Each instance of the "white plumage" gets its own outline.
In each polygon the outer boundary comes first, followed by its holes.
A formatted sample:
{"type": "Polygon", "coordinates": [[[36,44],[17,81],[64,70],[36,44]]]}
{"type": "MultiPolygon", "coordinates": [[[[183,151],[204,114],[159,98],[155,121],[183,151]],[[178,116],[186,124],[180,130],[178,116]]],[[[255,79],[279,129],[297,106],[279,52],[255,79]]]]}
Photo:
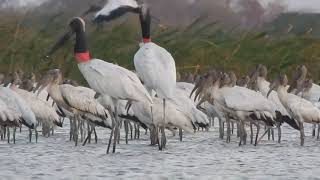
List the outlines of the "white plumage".
{"type": "MultiPolygon", "coordinates": [[[[153,99],[152,114],[151,116],[151,109],[149,104],[145,102],[137,102],[132,104],[132,108],[134,112],[134,115],[138,117],[141,121],[149,127],[153,124],[157,126],[162,125],[163,125],[163,104],[162,99],[154,97],[153,99]]],[[[167,102],[166,111],[166,116],[165,127],[177,127],[182,129],[188,132],[193,132],[194,126],[192,122],[192,120],[187,114],[174,104],[169,101],[167,102]]]]}
{"type": "Polygon", "coordinates": [[[1,99],[6,103],[9,108],[14,110],[20,113],[22,118],[22,122],[27,126],[31,128],[34,128],[36,124],[36,119],[35,115],[28,104],[16,93],[10,89],[6,87],[0,87],[0,99],[1,99]]]}
{"type": "Polygon", "coordinates": [[[123,7],[128,7],[137,8],[138,6],[138,4],[136,0],[108,0],[107,4],[98,12],[96,13],[95,17],[98,17],[100,15],[105,16],[109,16],[111,12],[115,10],[116,9],[123,7]]]}
{"type": "Polygon", "coordinates": [[[101,94],[101,95],[106,94],[110,96],[115,99],[119,99],[135,101],[147,101],[152,104],[152,99],[146,90],[141,83],[138,77],[132,72],[126,69],[116,65],[97,59],[93,59],[87,62],[78,64],[79,69],[85,78],[92,89],[97,92],[101,94]]]}
{"type": "Polygon", "coordinates": [[[279,111],[284,115],[288,115],[288,113],[281,103],[278,96],[276,91],[271,91],[271,92],[268,97],[267,96],[267,92],[268,94],[270,87],[269,89],[270,84],[269,82],[265,80],[266,79],[262,77],[258,77],[257,80],[258,89],[262,94],[265,98],[266,97],[270,100],[276,105],[278,111],[279,111]]]}
{"type": "Polygon", "coordinates": [[[220,89],[219,90],[220,95],[216,96],[215,97],[215,101],[216,100],[221,104],[222,104],[229,109],[236,111],[258,112],[260,112],[266,115],[271,115],[271,118],[277,116],[275,115],[275,111],[274,104],[270,101],[269,101],[259,93],[248,89],[244,87],[240,87],[237,86],[233,87],[224,87],[220,89]]]}
{"type": "Polygon", "coordinates": [[[302,97],[313,103],[315,103],[319,102],[320,98],[320,86],[316,84],[313,83],[311,88],[307,91],[302,93],[302,97]]]}
{"type": "Polygon", "coordinates": [[[167,99],[173,98],[176,84],[176,71],[175,62],[173,58],[170,53],[163,48],[154,43],[150,42],[148,43],[144,43],[137,52],[134,57],[134,63],[136,71],[138,75],[148,90],[155,90],[159,98],[169,98],[167,99]]]}
{"type": "Polygon", "coordinates": [[[20,126],[20,123],[21,113],[18,112],[13,109],[9,108],[5,102],[0,99],[0,125],[3,126],[16,127],[20,126]]]}
{"type": "Polygon", "coordinates": [[[300,131],[301,145],[304,145],[304,128],[303,124],[304,122],[309,123],[320,123],[320,110],[309,101],[302,98],[296,95],[287,92],[287,90],[286,86],[288,81],[286,76],[282,75],[275,81],[270,85],[270,89],[276,89],[278,94],[278,96],[281,102],[293,119],[294,118],[298,123],[300,131]]]}
{"type": "Polygon", "coordinates": [[[182,111],[192,119],[193,123],[203,127],[203,126],[207,126],[209,125],[209,121],[207,117],[204,113],[197,109],[194,103],[189,97],[184,94],[185,91],[176,88],[175,95],[172,99],[172,102],[177,105],[177,107],[181,108],[182,111]]]}
{"type": "Polygon", "coordinates": [[[25,101],[28,104],[35,115],[36,119],[44,125],[47,125],[48,127],[52,127],[54,123],[55,124],[61,126],[60,123],[59,119],[59,115],[56,113],[55,109],[46,102],[40,99],[34,94],[24,90],[18,88],[13,85],[10,88],[22,97],[25,101]]]}

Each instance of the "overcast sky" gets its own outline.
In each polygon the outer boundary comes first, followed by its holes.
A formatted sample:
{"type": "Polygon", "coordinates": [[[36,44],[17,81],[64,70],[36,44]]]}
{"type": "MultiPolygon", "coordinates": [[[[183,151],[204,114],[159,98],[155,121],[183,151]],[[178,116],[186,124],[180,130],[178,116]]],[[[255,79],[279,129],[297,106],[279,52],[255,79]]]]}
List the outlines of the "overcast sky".
{"type": "Polygon", "coordinates": [[[294,11],[315,12],[320,12],[320,0],[285,0],[288,5],[289,12],[290,11],[294,11]]]}

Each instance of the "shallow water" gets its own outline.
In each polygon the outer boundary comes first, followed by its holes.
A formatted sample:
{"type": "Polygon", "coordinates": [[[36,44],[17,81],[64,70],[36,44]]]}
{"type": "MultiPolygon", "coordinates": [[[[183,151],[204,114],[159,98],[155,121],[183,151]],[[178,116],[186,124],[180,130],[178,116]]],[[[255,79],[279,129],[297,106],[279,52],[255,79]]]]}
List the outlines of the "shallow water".
{"type": "Polygon", "coordinates": [[[306,138],[304,147],[300,147],[299,132],[291,129],[286,126],[283,127],[282,143],[278,144],[274,141],[269,141],[264,138],[258,146],[249,145],[238,147],[238,140],[234,134],[229,144],[218,138],[218,128],[214,127],[208,132],[198,132],[194,134],[186,134],[182,142],[178,142],[178,137],[173,137],[169,134],[167,147],[166,151],[158,151],[157,147],[149,146],[148,135],[141,134],[141,140],[130,140],[127,146],[122,139],[121,143],[117,148],[117,153],[105,155],[109,130],[98,129],[99,140],[97,145],[93,143],[76,147],[69,140],[69,131],[67,123],[64,128],[55,130],[55,135],[48,138],[40,136],[37,144],[28,142],[26,129],[21,133],[17,133],[17,144],[8,144],[4,141],[0,141],[0,179],[112,179],[192,179],[227,179],[280,179],[319,179],[320,175],[320,149],[320,142],[311,137],[311,126],[306,125],[306,138]]]}

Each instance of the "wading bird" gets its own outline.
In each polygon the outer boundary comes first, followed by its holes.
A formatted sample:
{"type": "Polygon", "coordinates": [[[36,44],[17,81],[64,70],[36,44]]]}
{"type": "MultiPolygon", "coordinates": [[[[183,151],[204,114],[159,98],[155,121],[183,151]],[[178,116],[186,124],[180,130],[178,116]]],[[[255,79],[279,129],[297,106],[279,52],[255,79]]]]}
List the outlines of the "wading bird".
{"type": "MultiPolygon", "coordinates": [[[[169,52],[165,49],[152,42],[150,33],[151,27],[151,16],[149,7],[145,3],[140,5],[134,0],[109,0],[107,4],[98,12],[96,13],[94,21],[99,22],[105,21],[109,21],[115,18],[119,17],[127,12],[133,12],[139,14],[140,24],[141,24],[142,36],[143,43],[140,44],[140,48],[134,57],[134,63],[135,69],[139,77],[143,82],[149,93],[151,94],[152,90],[154,90],[159,98],[163,99],[163,109],[165,109],[166,104],[166,100],[170,100],[174,98],[175,89],[176,83],[176,71],[175,62],[173,58],[169,52]]],[[[165,123],[166,125],[165,119],[166,115],[164,110],[163,124],[160,124],[161,140],[159,140],[159,150],[165,149],[166,142],[166,138],[164,128],[165,123]]]]}
{"type": "Polygon", "coordinates": [[[78,132],[79,126],[82,116],[88,116],[88,114],[91,114],[105,120],[101,123],[108,127],[112,126],[111,125],[108,120],[108,114],[106,109],[94,99],[95,93],[88,93],[87,89],[83,89],[82,87],[75,87],[71,85],[67,84],[62,84],[62,75],[59,69],[53,69],[55,70],[50,70],[44,78],[47,80],[42,80],[42,83],[44,83],[39,90],[39,92],[46,87],[48,92],[50,96],[58,106],[63,108],[71,112],[74,116],[74,120],[72,124],[73,128],[73,132],[75,139],[75,144],[77,147],[78,139],[78,132]]]}
{"type": "MultiPolygon", "coordinates": [[[[74,50],[75,58],[78,64],[78,68],[88,83],[91,88],[95,91],[97,96],[101,95],[102,97],[104,94],[111,96],[116,107],[119,99],[131,101],[146,101],[152,104],[152,100],[150,96],[140,81],[136,74],[124,68],[114,64],[106,62],[102,60],[96,59],[91,58],[88,50],[86,41],[85,32],[85,23],[83,19],[79,17],[71,19],[69,26],[70,30],[60,38],[57,42],[51,49],[48,53],[48,57],[52,54],[68,40],[74,33],[76,36],[76,41],[74,46],[74,50]]],[[[109,149],[111,142],[113,134],[117,134],[119,130],[118,116],[117,107],[115,109],[115,123],[113,123],[112,134],[111,132],[107,153],[109,153],[109,149]]],[[[116,145],[117,135],[115,135],[113,146],[113,152],[115,152],[116,145]]]]}
{"type": "MultiPolygon", "coordinates": [[[[250,83],[251,88],[260,92],[263,96],[267,98],[274,103],[276,111],[277,122],[285,122],[295,129],[299,130],[299,125],[294,118],[292,118],[280,101],[280,100],[276,91],[272,91],[270,92],[268,98],[267,96],[268,91],[269,92],[270,88],[270,84],[271,83],[266,80],[268,71],[266,67],[265,66],[260,64],[256,68],[255,72],[253,73],[251,78],[250,83]]],[[[281,128],[279,123],[278,126],[278,141],[280,144],[281,138],[281,128]]]]}
{"type": "MultiPolygon", "coordinates": [[[[21,120],[22,124],[23,124],[29,128],[29,141],[31,142],[32,133],[31,129],[34,129],[36,126],[36,118],[33,112],[29,106],[25,101],[24,99],[23,99],[16,93],[9,88],[7,87],[1,87],[0,85],[0,99],[4,102],[6,103],[9,108],[14,110],[18,113],[21,114],[21,120]]],[[[38,134],[36,128],[35,130],[36,140],[37,142],[37,138],[38,134]]],[[[15,129],[14,132],[15,134],[15,129]]]]}
{"type": "Polygon", "coordinates": [[[287,111],[291,116],[291,117],[295,119],[299,125],[301,144],[302,147],[304,144],[304,139],[305,135],[304,130],[304,122],[313,124],[315,123],[319,124],[320,122],[320,110],[316,107],[310,102],[296,95],[287,92],[286,85],[287,87],[288,81],[287,76],[284,74],[280,74],[270,85],[270,89],[267,95],[268,97],[272,91],[272,90],[276,90],[278,94],[278,96],[282,104],[286,109],[287,111]]]}

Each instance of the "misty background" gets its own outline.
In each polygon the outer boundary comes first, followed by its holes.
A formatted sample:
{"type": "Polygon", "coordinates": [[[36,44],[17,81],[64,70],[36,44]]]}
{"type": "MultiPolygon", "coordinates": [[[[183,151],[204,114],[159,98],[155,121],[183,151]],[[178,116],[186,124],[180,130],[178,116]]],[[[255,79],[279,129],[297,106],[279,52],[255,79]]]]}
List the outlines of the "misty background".
{"type": "MultiPolygon", "coordinates": [[[[164,24],[173,25],[187,25],[199,17],[205,17],[209,19],[218,21],[224,24],[239,25],[243,27],[250,28],[259,26],[264,23],[272,20],[282,13],[291,12],[314,12],[320,12],[320,0],[238,0],[145,0],[152,8],[152,13],[160,19],[164,24]]],[[[48,15],[62,12],[70,15],[77,15],[84,11],[92,4],[104,4],[107,0],[0,0],[1,11],[9,13],[17,13],[25,11],[32,11],[39,16],[44,14],[48,15]]]]}
{"type": "MultiPolygon", "coordinates": [[[[143,0],[151,6],[152,15],[158,18],[161,22],[153,22],[152,37],[155,42],[169,51],[175,59],[178,72],[192,72],[200,65],[200,72],[205,72],[212,67],[231,70],[240,75],[250,71],[256,64],[261,63],[267,65],[273,75],[281,71],[292,73],[296,65],[302,63],[306,65],[315,79],[320,79],[320,0],[143,0]]],[[[51,68],[60,68],[64,74],[68,77],[84,82],[74,62],[72,51],[72,42],[70,42],[53,57],[54,61],[47,63],[42,60],[43,55],[54,42],[66,29],[68,21],[72,17],[82,15],[92,4],[104,5],[107,0],[0,0],[0,65],[0,72],[9,73],[18,68],[29,70],[40,74],[51,68]]],[[[129,14],[114,22],[103,24],[102,29],[93,24],[89,23],[93,16],[85,17],[88,23],[87,30],[90,53],[94,56],[120,65],[129,69],[133,69],[133,63],[132,58],[139,47],[141,39],[139,20],[135,14],[129,14]]]]}

